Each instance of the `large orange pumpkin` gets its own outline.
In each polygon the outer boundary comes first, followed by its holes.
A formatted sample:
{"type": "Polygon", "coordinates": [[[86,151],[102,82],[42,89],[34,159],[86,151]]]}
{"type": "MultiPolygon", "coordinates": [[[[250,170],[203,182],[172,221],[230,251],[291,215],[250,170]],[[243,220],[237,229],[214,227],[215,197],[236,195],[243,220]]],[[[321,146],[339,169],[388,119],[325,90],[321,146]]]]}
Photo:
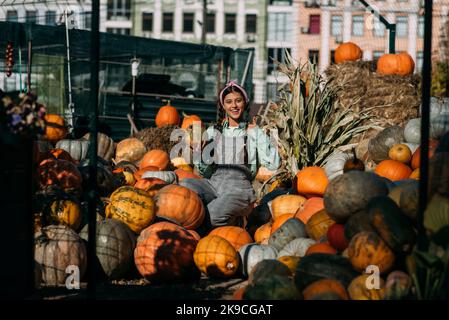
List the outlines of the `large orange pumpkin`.
{"type": "Polygon", "coordinates": [[[184,116],[181,127],[183,129],[189,129],[194,123],[198,123],[200,126],[204,126],[200,117],[196,115],[188,115],[184,114],[184,116]]]}
{"type": "Polygon", "coordinates": [[[380,176],[384,177],[392,181],[397,181],[409,178],[409,177],[412,172],[411,168],[404,164],[398,161],[392,160],[384,160],[379,163],[379,165],[375,168],[374,172],[380,176]]]}
{"type": "Polygon", "coordinates": [[[328,184],[328,179],[324,169],[320,167],[311,166],[313,167],[307,167],[303,169],[296,174],[297,180],[297,192],[308,197],[318,196],[322,197],[324,195],[326,188],[328,184]]]}
{"type": "Polygon", "coordinates": [[[275,220],[282,215],[287,214],[295,214],[298,210],[302,209],[307,199],[299,195],[293,195],[287,194],[285,195],[281,195],[272,200],[270,206],[273,219],[275,220]]]}
{"type": "Polygon", "coordinates": [[[242,228],[235,226],[224,226],[213,229],[208,235],[213,235],[221,237],[225,239],[238,251],[243,245],[248,244],[253,242],[253,240],[247,231],[242,228]]]}
{"type": "Polygon", "coordinates": [[[150,281],[158,283],[177,282],[198,278],[199,274],[194,262],[193,255],[198,241],[195,239],[183,228],[170,223],[161,222],[150,226],[141,232],[145,235],[140,237],[134,252],[134,258],[135,264],[140,274],[150,281]]]}
{"type": "Polygon", "coordinates": [[[199,227],[205,218],[205,209],[202,201],[195,192],[185,187],[177,185],[168,185],[161,189],[154,197],[156,204],[156,215],[176,222],[180,224],[187,229],[195,229],[199,227]]]}
{"type": "Polygon", "coordinates": [[[42,188],[46,186],[52,185],[56,185],[64,189],[80,189],[82,182],[82,178],[81,174],[75,165],[71,162],[64,160],[50,159],[46,159],[39,164],[38,171],[38,179],[39,183],[42,188]]]}
{"type": "Polygon", "coordinates": [[[307,224],[308,220],[316,213],[324,209],[324,203],[323,198],[317,197],[312,197],[307,200],[304,204],[303,208],[300,208],[295,214],[295,218],[297,218],[301,220],[305,224],[307,224]]]}
{"type": "Polygon", "coordinates": [[[404,52],[397,54],[385,54],[380,57],[377,63],[377,73],[384,75],[396,75],[405,76],[413,74],[415,66],[413,59],[408,53],[404,52]]]}
{"type": "Polygon", "coordinates": [[[158,112],[155,119],[156,125],[159,128],[169,125],[179,125],[180,119],[177,109],[169,104],[166,105],[161,107],[158,112]]]}
{"type": "Polygon", "coordinates": [[[46,125],[44,137],[47,140],[54,142],[65,138],[68,132],[65,121],[62,117],[56,114],[46,114],[44,118],[46,125]]]}
{"type": "MultiPolygon", "coordinates": [[[[411,162],[411,167],[414,169],[419,168],[420,164],[421,147],[418,147],[413,154],[411,162]]],[[[433,156],[438,145],[438,141],[436,140],[429,140],[429,150],[428,154],[429,158],[433,156]]]]}
{"type": "Polygon", "coordinates": [[[194,260],[196,265],[205,275],[215,277],[229,277],[235,274],[238,268],[240,259],[238,251],[226,240],[219,236],[209,235],[199,241],[194,254],[194,260]]]}
{"type": "Polygon", "coordinates": [[[358,46],[354,43],[350,42],[346,42],[339,45],[335,51],[334,59],[337,64],[342,62],[349,61],[354,61],[358,60],[362,58],[362,51],[359,46],[358,46]]]}
{"type": "Polygon", "coordinates": [[[149,166],[153,166],[158,167],[161,171],[165,170],[168,166],[170,162],[170,159],[168,153],[162,150],[157,149],[154,149],[149,151],[143,156],[139,167],[141,169],[149,166]]]}

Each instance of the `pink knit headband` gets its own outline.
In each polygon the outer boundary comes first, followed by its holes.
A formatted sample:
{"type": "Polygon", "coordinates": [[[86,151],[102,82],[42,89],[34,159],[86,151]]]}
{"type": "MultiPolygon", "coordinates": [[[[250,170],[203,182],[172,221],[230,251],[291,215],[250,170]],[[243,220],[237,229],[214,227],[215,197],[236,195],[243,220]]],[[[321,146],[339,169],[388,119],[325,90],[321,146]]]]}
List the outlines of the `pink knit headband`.
{"type": "Polygon", "coordinates": [[[228,88],[232,87],[236,87],[242,94],[245,100],[246,105],[247,104],[249,103],[249,99],[247,93],[244,88],[239,85],[235,82],[230,80],[220,92],[219,96],[219,100],[222,106],[224,105],[224,93],[228,88]]]}

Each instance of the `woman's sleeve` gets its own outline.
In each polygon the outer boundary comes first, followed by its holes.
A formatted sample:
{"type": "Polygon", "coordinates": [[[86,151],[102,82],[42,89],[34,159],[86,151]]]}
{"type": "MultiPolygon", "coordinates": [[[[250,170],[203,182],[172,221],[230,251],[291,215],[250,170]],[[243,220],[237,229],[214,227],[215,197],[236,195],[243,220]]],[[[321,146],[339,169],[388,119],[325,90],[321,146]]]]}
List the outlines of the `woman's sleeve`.
{"type": "Polygon", "coordinates": [[[270,139],[264,132],[261,128],[257,128],[257,153],[259,163],[263,166],[272,171],[274,171],[278,169],[280,165],[280,157],[276,145],[270,145],[270,139]]]}

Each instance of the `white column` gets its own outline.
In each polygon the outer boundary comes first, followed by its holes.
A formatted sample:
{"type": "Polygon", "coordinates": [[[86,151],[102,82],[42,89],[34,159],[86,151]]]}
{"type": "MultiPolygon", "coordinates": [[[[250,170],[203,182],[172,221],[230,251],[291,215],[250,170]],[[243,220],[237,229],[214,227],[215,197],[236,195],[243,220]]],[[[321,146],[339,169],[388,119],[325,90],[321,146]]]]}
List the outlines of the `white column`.
{"type": "Polygon", "coordinates": [[[347,42],[350,41],[351,37],[352,18],[351,9],[351,0],[345,0],[344,2],[344,6],[343,11],[344,9],[343,18],[343,42],[347,42]]]}
{"type": "Polygon", "coordinates": [[[157,39],[161,38],[162,28],[162,5],[161,0],[155,0],[154,9],[153,33],[153,37],[157,39]]]}
{"type": "Polygon", "coordinates": [[[373,59],[373,52],[370,50],[364,50],[363,53],[363,58],[361,58],[365,61],[372,61],[373,59]]]}
{"type": "Polygon", "coordinates": [[[216,8],[216,31],[216,39],[217,43],[221,43],[223,42],[224,28],[224,19],[225,15],[224,4],[225,0],[220,0],[222,1],[217,1],[216,8]]]}
{"type": "Polygon", "coordinates": [[[330,62],[330,48],[329,44],[330,40],[330,29],[331,15],[328,5],[327,7],[328,1],[326,0],[323,1],[324,6],[322,7],[321,24],[321,39],[320,54],[320,58],[319,65],[320,71],[324,71],[328,66],[330,62]]]}
{"type": "Polygon", "coordinates": [[[202,26],[197,22],[203,22],[203,10],[202,6],[198,6],[195,12],[195,25],[194,29],[195,37],[199,42],[201,40],[202,30],[202,26]]]}
{"type": "Polygon", "coordinates": [[[406,49],[416,63],[417,38],[418,28],[418,17],[417,13],[410,13],[408,17],[408,23],[409,21],[408,28],[408,49],[406,49]]]}
{"type": "Polygon", "coordinates": [[[239,0],[238,3],[236,27],[237,41],[238,43],[242,43],[245,42],[245,4],[244,0],[239,0]]]}
{"type": "MultiPolygon", "coordinates": [[[[290,40],[292,48],[292,56],[294,59],[298,59],[299,52],[299,48],[297,44],[300,43],[300,28],[298,27],[294,27],[293,26],[290,40]]],[[[295,26],[299,26],[300,24],[300,20],[299,3],[295,1],[293,3],[292,21],[292,25],[295,26]]]]}
{"type": "Polygon", "coordinates": [[[176,0],[176,3],[174,15],[174,35],[175,41],[180,41],[183,29],[183,17],[182,4],[182,0],[176,0]]]}

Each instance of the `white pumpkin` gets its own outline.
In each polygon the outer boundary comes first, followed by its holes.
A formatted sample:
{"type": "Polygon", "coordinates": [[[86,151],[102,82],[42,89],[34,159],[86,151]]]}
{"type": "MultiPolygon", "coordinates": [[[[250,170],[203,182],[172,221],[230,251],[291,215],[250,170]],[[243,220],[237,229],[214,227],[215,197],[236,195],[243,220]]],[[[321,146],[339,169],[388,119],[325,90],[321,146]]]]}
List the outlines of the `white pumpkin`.
{"type": "Polygon", "coordinates": [[[403,143],[408,146],[411,151],[412,154],[416,151],[419,146],[419,143],[403,143]]]}
{"type": "Polygon", "coordinates": [[[279,258],[283,256],[294,256],[301,257],[305,256],[306,253],[308,248],[313,245],[316,244],[316,241],[312,239],[308,238],[298,238],[291,241],[279,252],[278,257],[279,258]]]}
{"type": "Polygon", "coordinates": [[[261,261],[269,259],[277,259],[278,251],[273,247],[269,245],[264,245],[252,243],[251,244],[247,244],[243,246],[239,249],[239,253],[241,260],[241,266],[243,275],[248,276],[251,272],[254,266],[261,261]]]}
{"type": "Polygon", "coordinates": [[[69,153],[72,158],[76,161],[80,162],[85,159],[86,159],[88,153],[90,142],[86,140],[80,139],[82,140],[78,140],[62,139],[64,140],[59,140],[56,144],[56,148],[62,149],[69,153]]]}
{"type": "Polygon", "coordinates": [[[449,131],[449,111],[448,111],[440,113],[438,116],[435,116],[430,118],[430,138],[439,140],[445,133],[449,131]]]}
{"type": "Polygon", "coordinates": [[[290,218],[284,223],[273,233],[271,235],[267,243],[272,246],[278,250],[280,250],[287,244],[291,241],[297,238],[305,237],[307,236],[306,227],[304,223],[300,220],[296,218],[290,218]]]}
{"type": "Polygon", "coordinates": [[[342,174],[343,174],[343,169],[346,162],[348,160],[352,158],[352,155],[340,151],[336,151],[331,155],[327,158],[326,163],[324,167],[324,169],[329,180],[331,180],[342,174]]]}
{"type": "Polygon", "coordinates": [[[143,173],[141,178],[158,178],[162,180],[163,180],[169,184],[171,184],[177,182],[177,177],[175,173],[171,171],[147,171],[143,173]]]}
{"type": "Polygon", "coordinates": [[[404,132],[405,142],[410,143],[419,144],[421,139],[421,118],[416,118],[408,121],[405,127],[404,132]]]}

